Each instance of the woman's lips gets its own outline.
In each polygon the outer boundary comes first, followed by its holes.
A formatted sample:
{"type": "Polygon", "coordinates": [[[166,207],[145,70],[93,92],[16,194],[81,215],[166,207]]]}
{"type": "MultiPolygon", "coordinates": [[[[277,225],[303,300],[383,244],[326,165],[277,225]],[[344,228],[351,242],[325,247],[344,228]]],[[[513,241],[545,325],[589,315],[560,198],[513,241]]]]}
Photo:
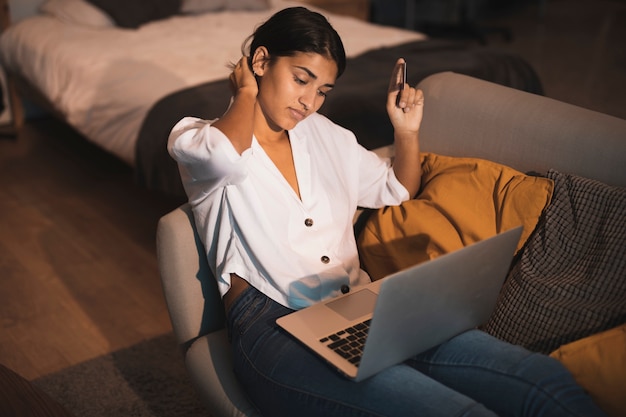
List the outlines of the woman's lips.
{"type": "Polygon", "coordinates": [[[303,120],[306,116],[307,115],[303,112],[292,108],[289,109],[294,118],[299,121],[303,120]]]}

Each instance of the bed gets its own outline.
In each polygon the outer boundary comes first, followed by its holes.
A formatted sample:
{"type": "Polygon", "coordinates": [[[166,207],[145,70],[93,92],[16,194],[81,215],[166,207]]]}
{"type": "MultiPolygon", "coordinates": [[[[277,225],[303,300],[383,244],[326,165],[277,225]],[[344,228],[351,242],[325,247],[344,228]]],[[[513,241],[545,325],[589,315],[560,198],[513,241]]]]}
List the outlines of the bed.
{"type": "MultiPolygon", "coordinates": [[[[0,35],[0,61],[9,78],[21,87],[20,92],[61,118],[90,141],[134,167],[136,180],[142,186],[172,195],[183,196],[176,165],[167,154],[165,146],[169,130],[181,117],[191,115],[206,118],[220,117],[230,99],[227,63],[236,61],[241,54],[241,44],[256,25],[281,8],[303,4],[285,0],[0,0],[0,7],[7,4],[21,15],[0,35]]],[[[414,84],[434,72],[455,71],[534,93],[541,93],[541,85],[533,69],[519,56],[483,47],[471,47],[463,43],[429,39],[421,33],[371,23],[322,11],[342,36],[348,57],[348,68],[320,111],[354,132],[365,147],[375,149],[391,144],[393,134],[384,109],[385,93],[391,66],[397,57],[402,56],[409,62],[409,81],[414,84]]]]}

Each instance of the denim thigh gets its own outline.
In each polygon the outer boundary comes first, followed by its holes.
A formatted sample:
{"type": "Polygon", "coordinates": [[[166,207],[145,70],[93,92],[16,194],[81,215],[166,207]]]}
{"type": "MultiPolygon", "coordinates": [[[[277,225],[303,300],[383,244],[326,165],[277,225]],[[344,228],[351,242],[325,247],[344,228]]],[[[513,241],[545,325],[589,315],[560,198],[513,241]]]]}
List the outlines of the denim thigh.
{"type": "Polygon", "coordinates": [[[474,399],[502,416],[565,417],[577,416],[581,417],[606,416],[578,384],[569,371],[556,359],[507,343],[478,330],[473,330],[461,334],[407,362],[418,370],[449,387],[474,399]]]}
{"type": "Polygon", "coordinates": [[[481,404],[435,380],[406,364],[394,366],[364,381],[356,383],[342,376],[311,351],[280,328],[275,322],[277,318],[293,311],[270,299],[250,286],[233,304],[228,315],[228,323],[233,350],[235,373],[251,401],[263,415],[274,417],[287,416],[353,416],[357,417],[374,416],[446,416],[496,416],[481,404]]]}

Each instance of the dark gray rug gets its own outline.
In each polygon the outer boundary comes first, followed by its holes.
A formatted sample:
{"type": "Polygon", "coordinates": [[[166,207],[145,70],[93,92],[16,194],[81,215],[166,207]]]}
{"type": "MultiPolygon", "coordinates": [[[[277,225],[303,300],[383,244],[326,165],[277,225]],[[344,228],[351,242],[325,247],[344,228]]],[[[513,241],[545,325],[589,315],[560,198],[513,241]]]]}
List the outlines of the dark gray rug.
{"type": "Polygon", "coordinates": [[[79,364],[47,376],[38,379],[32,382],[64,406],[77,417],[101,417],[105,416],[144,417],[191,417],[200,416],[207,417],[211,415],[200,401],[190,382],[173,335],[170,333],[138,344],[126,349],[79,364]]]}

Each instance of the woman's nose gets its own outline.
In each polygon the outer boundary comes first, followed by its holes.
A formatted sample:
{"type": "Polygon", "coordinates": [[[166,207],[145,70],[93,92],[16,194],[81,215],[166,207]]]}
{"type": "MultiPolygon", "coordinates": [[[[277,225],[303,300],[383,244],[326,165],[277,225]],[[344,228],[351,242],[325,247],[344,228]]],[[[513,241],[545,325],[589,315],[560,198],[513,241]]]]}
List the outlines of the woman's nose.
{"type": "Polygon", "coordinates": [[[310,88],[312,89],[307,89],[307,91],[301,96],[299,101],[306,111],[310,110],[314,107],[316,98],[318,97],[316,89],[310,88]]]}
{"type": "Polygon", "coordinates": [[[305,111],[307,111],[311,108],[309,104],[307,104],[305,99],[303,98],[302,97],[299,101],[299,102],[303,107],[305,111]]]}

